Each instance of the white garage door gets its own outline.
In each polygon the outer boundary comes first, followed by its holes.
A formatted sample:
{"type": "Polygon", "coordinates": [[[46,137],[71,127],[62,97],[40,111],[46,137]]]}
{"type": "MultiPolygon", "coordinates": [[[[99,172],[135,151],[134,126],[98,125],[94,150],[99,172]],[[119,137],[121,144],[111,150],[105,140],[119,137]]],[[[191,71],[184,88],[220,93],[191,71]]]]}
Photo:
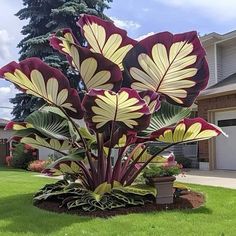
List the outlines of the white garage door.
{"type": "Polygon", "coordinates": [[[216,124],[220,127],[221,127],[224,132],[230,136],[227,138],[222,135],[216,138],[216,169],[236,170],[236,110],[230,110],[232,111],[216,112],[215,115],[216,124]]]}

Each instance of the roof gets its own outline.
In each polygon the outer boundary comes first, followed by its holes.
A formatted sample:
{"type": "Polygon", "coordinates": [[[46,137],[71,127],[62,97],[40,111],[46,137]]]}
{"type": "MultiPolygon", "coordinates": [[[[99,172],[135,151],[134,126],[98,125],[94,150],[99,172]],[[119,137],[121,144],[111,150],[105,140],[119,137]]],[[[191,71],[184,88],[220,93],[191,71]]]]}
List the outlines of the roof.
{"type": "Polygon", "coordinates": [[[222,43],[229,40],[236,38],[236,30],[223,34],[219,34],[215,32],[210,33],[200,37],[201,42],[205,45],[208,45],[216,42],[217,43],[222,43]]]}
{"type": "Polygon", "coordinates": [[[0,127],[5,127],[6,125],[9,121],[5,119],[1,119],[0,117],[0,127]]]}
{"type": "Polygon", "coordinates": [[[222,37],[223,36],[215,32],[211,32],[213,33],[210,33],[200,37],[202,43],[203,42],[208,41],[208,40],[213,39],[221,39],[222,37]]]}
{"type": "Polygon", "coordinates": [[[236,73],[233,74],[217,83],[203,91],[201,93],[198,98],[198,100],[200,100],[208,98],[221,96],[225,95],[236,94],[236,73]]]}

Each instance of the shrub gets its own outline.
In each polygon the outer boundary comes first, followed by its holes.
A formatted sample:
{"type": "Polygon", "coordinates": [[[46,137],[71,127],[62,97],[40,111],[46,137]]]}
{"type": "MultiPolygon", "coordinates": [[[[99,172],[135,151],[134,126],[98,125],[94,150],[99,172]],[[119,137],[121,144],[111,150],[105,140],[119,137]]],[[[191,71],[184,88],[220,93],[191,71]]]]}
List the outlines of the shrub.
{"type": "Polygon", "coordinates": [[[179,156],[176,156],[176,161],[180,164],[182,164],[183,168],[191,168],[191,160],[190,160],[187,158],[179,156]]]}
{"type": "Polygon", "coordinates": [[[12,150],[13,158],[12,156],[11,166],[15,168],[27,169],[30,162],[31,162],[34,160],[36,160],[37,156],[34,154],[36,154],[35,149],[33,149],[28,145],[24,145],[26,144],[18,143],[20,144],[16,144],[16,145],[13,151],[12,150]]]}
{"type": "Polygon", "coordinates": [[[30,163],[29,162],[28,169],[28,170],[36,172],[41,172],[45,169],[47,165],[51,163],[49,160],[36,160],[34,161],[30,163]]]}

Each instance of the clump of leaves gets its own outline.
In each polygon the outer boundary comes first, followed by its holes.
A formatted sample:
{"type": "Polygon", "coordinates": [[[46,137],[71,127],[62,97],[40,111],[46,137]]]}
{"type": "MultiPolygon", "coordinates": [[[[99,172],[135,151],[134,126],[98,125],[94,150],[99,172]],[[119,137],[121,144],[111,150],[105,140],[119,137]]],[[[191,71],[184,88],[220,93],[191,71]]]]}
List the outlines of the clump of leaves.
{"type": "MultiPolygon", "coordinates": [[[[50,41],[52,47],[65,55],[71,67],[78,76],[78,81],[84,89],[79,93],[74,89],[70,87],[68,79],[57,69],[50,67],[38,58],[29,58],[18,63],[12,62],[0,69],[0,76],[13,83],[24,92],[43,99],[49,105],[43,107],[26,118],[25,123],[13,125],[17,135],[23,137],[20,142],[29,144],[35,148],[44,147],[59,152],[63,157],[59,159],[46,170],[47,174],[65,174],[73,175],[82,185],[85,191],[94,192],[98,187],[107,184],[113,188],[117,182],[125,188],[132,186],[135,180],[148,164],[154,160],[158,160],[162,153],[170,147],[177,144],[205,140],[220,135],[222,130],[200,118],[188,119],[189,108],[194,102],[200,91],[206,87],[209,77],[209,71],[205,56],[205,52],[195,31],[175,35],[168,32],[157,33],[138,42],[128,37],[127,32],[117,27],[111,22],[89,15],[81,15],[77,24],[81,33],[87,42],[86,46],[80,45],[70,29],[63,29],[52,35],[50,41]],[[146,152],[151,144],[157,140],[160,145],[155,152],[150,154],[146,152]],[[117,154],[113,164],[114,150],[117,154]]],[[[82,198],[77,201],[79,205],[86,200],[82,198]]]]}
{"type": "Polygon", "coordinates": [[[143,205],[146,203],[151,203],[154,201],[156,194],[156,189],[146,185],[136,185],[125,187],[116,182],[112,189],[110,184],[105,183],[99,186],[93,191],[84,188],[84,186],[78,183],[70,183],[65,180],[61,180],[53,184],[49,184],[43,187],[39,192],[35,194],[34,202],[37,203],[43,200],[54,199],[61,202],[61,206],[66,206],[69,210],[74,208],[78,208],[86,211],[105,210],[109,210],[120,207],[132,206],[143,205]]]}

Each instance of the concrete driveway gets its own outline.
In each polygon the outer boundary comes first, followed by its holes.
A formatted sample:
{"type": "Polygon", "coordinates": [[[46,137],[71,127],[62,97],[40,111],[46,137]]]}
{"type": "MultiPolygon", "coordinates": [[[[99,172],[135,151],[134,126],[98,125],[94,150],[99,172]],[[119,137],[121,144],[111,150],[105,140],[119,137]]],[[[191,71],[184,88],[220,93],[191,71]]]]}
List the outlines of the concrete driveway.
{"type": "Polygon", "coordinates": [[[212,186],[223,187],[227,188],[236,189],[236,171],[215,170],[211,171],[191,170],[186,170],[185,175],[181,175],[177,176],[177,181],[185,183],[189,183],[196,184],[212,186]]]}

